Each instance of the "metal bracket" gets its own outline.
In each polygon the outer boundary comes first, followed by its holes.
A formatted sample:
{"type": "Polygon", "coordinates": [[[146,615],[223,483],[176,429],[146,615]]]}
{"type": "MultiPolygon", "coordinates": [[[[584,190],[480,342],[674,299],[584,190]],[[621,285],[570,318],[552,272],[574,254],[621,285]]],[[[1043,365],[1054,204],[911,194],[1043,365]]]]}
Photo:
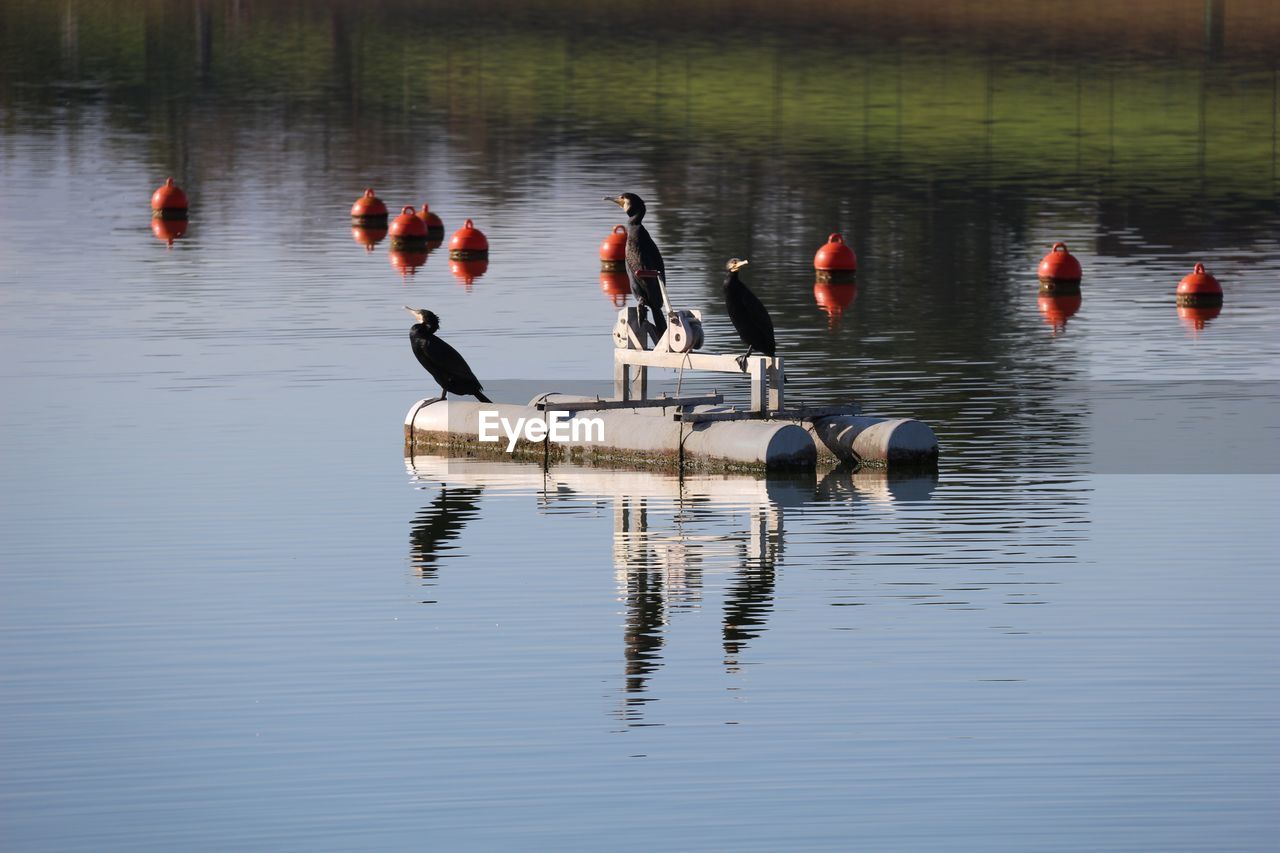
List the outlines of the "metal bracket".
{"type": "MultiPolygon", "coordinates": [[[[615,349],[615,396],[622,400],[647,399],[648,368],[652,367],[743,375],[744,371],[734,356],[624,349],[615,349]]],[[[777,411],[784,408],[783,375],[783,358],[755,355],[746,360],[746,372],[751,382],[751,410],[755,412],[777,411]]]]}

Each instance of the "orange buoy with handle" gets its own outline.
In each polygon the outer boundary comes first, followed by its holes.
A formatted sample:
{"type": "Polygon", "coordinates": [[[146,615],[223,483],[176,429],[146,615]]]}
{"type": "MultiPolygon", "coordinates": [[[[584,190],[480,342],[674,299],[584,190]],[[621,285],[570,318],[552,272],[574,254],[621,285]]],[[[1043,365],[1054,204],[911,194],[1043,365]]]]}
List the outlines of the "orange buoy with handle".
{"type": "Polygon", "coordinates": [[[1217,279],[1207,271],[1202,263],[1196,263],[1192,272],[1181,280],[1176,291],[1176,305],[1188,307],[1206,307],[1221,306],[1223,302],[1223,290],[1217,279]]]}
{"type": "Polygon", "coordinates": [[[150,202],[153,218],[161,219],[184,220],[188,218],[188,199],[184,191],[175,184],[173,178],[169,177],[164,184],[153,192],[150,202]]]}
{"type": "Polygon", "coordinates": [[[814,257],[814,265],[819,283],[848,283],[855,279],[857,267],[857,258],[852,248],[846,243],[841,233],[831,233],[826,244],[819,248],[814,257]]]}
{"type": "Polygon", "coordinates": [[[389,214],[386,206],[375,194],[373,188],[367,188],[363,196],[357,199],[351,209],[351,216],[354,224],[369,225],[373,226],[386,224],[389,214]]]}
{"type": "Polygon", "coordinates": [[[424,202],[418,210],[418,217],[423,220],[427,227],[427,231],[428,239],[432,241],[442,241],[444,234],[444,226],[440,217],[429,209],[428,203],[424,202]]]}
{"type": "Polygon", "coordinates": [[[1040,291],[1047,294],[1058,293],[1078,293],[1083,271],[1079,262],[1069,251],[1065,243],[1057,242],[1052,245],[1051,251],[1039,262],[1037,273],[1040,284],[1040,291]]]}
{"type": "Polygon", "coordinates": [[[611,272],[624,270],[625,264],[627,231],[625,226],[618,224],[600,245],[601,272],[611,272]]]}
{"type": "Polygon", "coordinates": [[[392,221],[389,231],[391,239],[391,250],[424,250],[428,241],[426,223],[416,215],[413,207],[406,206],[398,216],[392,221]]]}
{"type": "Polygon", "coordinates": [[[466,219],[463,227],[455,232],[450,239],[449,248],[449,257],[454,260],[479,260],[488,258],[489,245],[486,237],[480,230],[476,229],[471,219],[466,219]]]}

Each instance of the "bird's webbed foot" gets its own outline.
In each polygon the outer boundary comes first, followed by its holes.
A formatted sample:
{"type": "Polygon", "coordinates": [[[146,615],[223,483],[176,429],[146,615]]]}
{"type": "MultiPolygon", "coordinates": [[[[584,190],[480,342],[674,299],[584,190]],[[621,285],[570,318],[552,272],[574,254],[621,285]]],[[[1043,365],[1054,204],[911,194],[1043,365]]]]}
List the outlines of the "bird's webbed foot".
{"type": "Polygon", "coordinates": [[[735,359],[740,369],[743,373],[747,373],[747,369],[746,362],[748,357],[747,353],[739,356],[735,359]]]}

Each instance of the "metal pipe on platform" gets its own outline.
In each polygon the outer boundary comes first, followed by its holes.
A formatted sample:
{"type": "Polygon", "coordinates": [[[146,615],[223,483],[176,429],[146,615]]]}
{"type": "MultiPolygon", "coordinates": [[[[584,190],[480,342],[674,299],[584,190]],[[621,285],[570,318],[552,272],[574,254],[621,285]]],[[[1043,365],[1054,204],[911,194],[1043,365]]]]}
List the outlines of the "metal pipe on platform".
{"type": "Polygon", "coordinates": [[[911,419],[886,419],[860,415],[838,415],[818,419],[807,426],[814,438],[819,457],[829,458],[834,461],[879,467],[935,465],[939,454],[937,439],[931,428],[922,422],[911,419]]]}

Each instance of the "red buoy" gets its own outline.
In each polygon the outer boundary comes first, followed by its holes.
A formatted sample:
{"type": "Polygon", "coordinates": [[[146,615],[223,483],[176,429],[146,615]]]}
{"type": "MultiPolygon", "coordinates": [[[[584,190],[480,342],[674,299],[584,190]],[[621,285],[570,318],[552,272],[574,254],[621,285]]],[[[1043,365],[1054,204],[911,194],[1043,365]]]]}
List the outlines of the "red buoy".
{"type": "Polygon", "coordinates": [[[412,275],[427,262],[428,252],[422,248],[415,250],[393,250],[389,252],[389,260],[392,267],[402,274],[402,278],[412,275]]]}
{"type": "Polygon", "coordinates": [[[1070,254],[1065,243],[1056,242],[1049,253],[1040,261],[1037,272],[1040,283],[1040,291],[1047,294],[1058,293],[1078,293],[1082,275],[1080,263],[1074,256],[1070,254]]]}
{"type": "Polygon", "coordinates": [[[428,239],[434,241],[442,241],[444,234],[444,226],[442,221],[438,215],[430,211],[428,204],[425,201],[418,210],[418,216],[423,220],[427,227],[428,239]]]}
{"type": "Polygon", "coordinates": [[[819,283],[845,283],[852,282],[856,274],[857,266],[856,256],[851,247],[846,244],[841,234],[833,233],[828,236],[828,242],[817,251],[814,258],[814,265],[819,283]]]}
{"type": "Polygon", "coordinates": [[[467,219],[463,227],[452,235],[449,245],[449,257],[454,260],[476,260],[487,259],[489,247],[487,239],[483,233],[475,228],[471,219],[467,219]]]}
{"type": "Polygon", "coordinates": [[[611,233],[607,236],[600,246],[601,272],[611,272],[625,269],[625,259],[627,234],[626,227],[620,224],[615,226],[611,233]]]}
{"type": "Polygon", "coordinates": [[[631,291],[629,277],[625,271],[602,271],[600,275],[600,284],[602,292],[609,297],[615,306],[619,308],[625,307],[627,298],[631,291]]]}
{"type": "Polygon", "coordinates": [[[1067,320],[1077,313],[1082,303],[1082,296],[1078,293],[1073,294],[1041,294],[1038,298],[1038,307],[1045,321],[1052,326],[1055,334],[1065,330],[1067,320]]]}
{"type": "Polygon", "coordinates": [[[1206,271],[1203,263],[1196,263],[1192,272],[1181,280],[1176,291],[1176,305],[1191,307],[1210,306],[1221,306],[1223,302],[1223,291],[1220,284],[1215,277],[1206,271]]]}
{"type": "Polygon", "coordinates": [[[416,215],[413,207],[406,206],[398,216],[392,221],[389,231],[391,241],[390,245],[393,250],[425,250],[428,240],[426,223],[416,215]]]}
{"type": "Polygon", "coordinates": [[[188,219],[188,199],[183,190],[174,184],[173,177],[168,177],[164,185],[155,190],[151,197],[152,218],[164,219],[183,220],[188,219]]]}
{"type": "Polygon", "coordinates": [[[351,216],[354,224],[375,225],[385,225],[389,214],[386,206],[381,200],[377,198],[372,188],[367,188],[363,196],[357,199],[351,209],[351,216]]]}
{"type": "Polygon", "coordinates": [[[355,242],[365,247],[367,252],[372,252],[377,244],[387,237],[388,229],[385,227],[378,228],[372,227],[352,226],[352,237],[355,242]]]}
{"type": "Polygon", "coordinates": [[[817,281],[814,286],[814,295],[816,304],[828,313],[828,323],[829,329],[833,329],[838,325],[839,319],[847,308],[853,303],[857,296],[857,285],[853,283],[838,283],[817,281]]]}
{"type": "Polygon", "coordinates": [[[489,263],[487,259],[481,259],[459,260],[455,259],[450,261],[450,271],[464,286],[467,291],[471,290],[473,283],[486,273],[489,263]]]}
{"type": "Polygon", "coordinates": [[[176,239],[181,238],[187,230],[189,222],[185,219],[169,219],[153,218],[151,225],[155,237],[166,242],[167,246],[171,247],[176,239]]]}

